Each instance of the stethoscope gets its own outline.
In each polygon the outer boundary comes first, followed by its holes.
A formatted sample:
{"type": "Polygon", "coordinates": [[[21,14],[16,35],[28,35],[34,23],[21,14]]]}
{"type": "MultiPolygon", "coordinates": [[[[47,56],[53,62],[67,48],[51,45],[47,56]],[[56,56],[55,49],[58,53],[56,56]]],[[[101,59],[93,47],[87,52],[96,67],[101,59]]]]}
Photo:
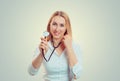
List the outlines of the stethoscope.
{"type": "MultiPolygon", "coordinates": [[[[58,48],[60,46],[61,42],[56,46],[54,46],[54,41],[52,41],[53,47],[54,48],[50,55],[48,59],[47,60],[44,54],[44,50],[42,48],[42,54],[45,61],[48,62],[53,54],[56,48],[58,48]]],[[[43,35],[46,39],[47,36],[49,36],[49,32],[45,31],[44,33],[43,31],[43,35]]]]}

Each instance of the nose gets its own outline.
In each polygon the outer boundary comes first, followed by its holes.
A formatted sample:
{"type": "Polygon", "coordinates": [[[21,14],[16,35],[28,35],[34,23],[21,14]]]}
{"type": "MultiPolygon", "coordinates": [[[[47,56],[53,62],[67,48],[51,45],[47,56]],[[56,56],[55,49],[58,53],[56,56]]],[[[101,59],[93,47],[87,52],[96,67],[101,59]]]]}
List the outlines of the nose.
{"type": "Polygon", "coordinates": [[[55,30],[58,31],[59,31],[60,27],[58,26],[57,25],[55,30]]]}

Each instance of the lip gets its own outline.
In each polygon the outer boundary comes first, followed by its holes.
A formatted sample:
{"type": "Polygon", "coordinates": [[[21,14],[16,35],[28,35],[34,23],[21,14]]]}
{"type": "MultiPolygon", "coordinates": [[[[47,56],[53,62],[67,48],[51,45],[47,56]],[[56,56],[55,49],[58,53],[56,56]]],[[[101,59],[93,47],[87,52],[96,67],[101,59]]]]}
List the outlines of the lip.
{"type": "Polygon", "coordinates": [[[54,35],[58,36],[60,33],[58,33],[54,32],[54,35]]]}

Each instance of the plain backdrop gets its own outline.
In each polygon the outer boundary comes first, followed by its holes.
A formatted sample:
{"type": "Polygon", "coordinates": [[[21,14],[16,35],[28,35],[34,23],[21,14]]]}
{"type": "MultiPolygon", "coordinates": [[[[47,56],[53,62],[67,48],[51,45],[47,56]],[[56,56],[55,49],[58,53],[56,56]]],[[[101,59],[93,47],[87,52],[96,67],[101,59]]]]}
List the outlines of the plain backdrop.
{"type": "Polygon", "coordinates": [[[81,76],[77,81],[120,81],[120,47],[120,1],[118,0],[0,0],[0,81],[42,81],[42,77],[43,69],[42,67],[39,72],[36,76],[30,76],[27,71],[28,67],[32,60],[34,50],[38,45],[40,41],[40,37],[41,37],[43,32],[44,30],[45,32],[47,23],[53,12],[60,10],[64,11],[69,15],[71,22],[73,34],[73,39],[80,44],[82,51],[83,66],[83,70],[81,76]]]}

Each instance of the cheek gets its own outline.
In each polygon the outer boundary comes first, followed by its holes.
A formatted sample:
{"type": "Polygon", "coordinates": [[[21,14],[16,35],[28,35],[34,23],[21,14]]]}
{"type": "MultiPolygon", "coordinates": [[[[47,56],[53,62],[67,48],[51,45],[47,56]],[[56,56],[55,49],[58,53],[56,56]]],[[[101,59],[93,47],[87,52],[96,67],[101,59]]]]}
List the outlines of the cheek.
{"type": "Polygon", "coordinates": [[[55,29],[54,28],[54,27],[50,27],[50,32],[52,36],[55,29]]]}
{"type": "Polygon", "coordinates": [[[68,30],[65,28],[62,30],[63,32],[64,33],[68,30]]]}
{"type": "Polygon", "coordinates": [[[53,27],[50,26],[50,32],[52,32],[53,31],[53,27]]]}
{"type": "Polygon", "coordinates": [[[54,26],[50,26],[50,31],[56,30],[55,29],[55,27],[54,26]]]}

